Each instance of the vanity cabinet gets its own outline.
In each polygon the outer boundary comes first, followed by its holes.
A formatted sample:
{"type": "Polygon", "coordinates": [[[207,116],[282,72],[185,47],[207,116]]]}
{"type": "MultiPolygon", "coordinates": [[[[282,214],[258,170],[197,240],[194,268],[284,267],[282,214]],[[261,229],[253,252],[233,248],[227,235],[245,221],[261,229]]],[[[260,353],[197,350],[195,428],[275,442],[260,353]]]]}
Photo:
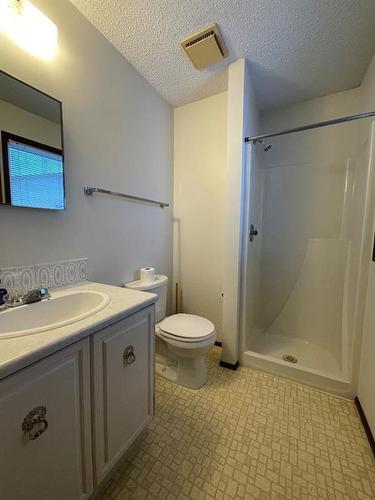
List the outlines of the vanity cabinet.
{"type": "Polygon", "coordinates": [[[93,492],[152,418],[154,407],[154,306],[150,305],[99,331],[7,377],[0,381],[0,500],[84,500],[89,498],[93,492]]]}
{"type": "Polygon", "coordinates": [[[0,498],[6,500],[82,500],[88,498],[92,490],[92,469],[90,391],[90,372],[89,339],[84,339],[0,381],[0,425],[1,433],[0,456],[0,498]]]}
{"type": "Polygon", "coordinates": [[[107,328],[93,335],[91,339],[93,370],[92,390],[93,398],[93,413],[95,477],[95,484],[100,483],[105,476],[150,421],[154,410],[154,306],[150,306],[107,328]]]}

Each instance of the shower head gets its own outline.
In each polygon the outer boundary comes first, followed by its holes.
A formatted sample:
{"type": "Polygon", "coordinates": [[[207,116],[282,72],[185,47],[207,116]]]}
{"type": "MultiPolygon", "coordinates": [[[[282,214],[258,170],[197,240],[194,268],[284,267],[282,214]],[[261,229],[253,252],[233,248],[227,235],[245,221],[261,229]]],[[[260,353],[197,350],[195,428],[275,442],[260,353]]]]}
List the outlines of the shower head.
{"type": "Polygon", "coordinates": [[[268,143],[267,144],[263,143],[263,141],[259,139],[257,139],[253,141],[253,145],[254,144],[258,143],[262,145],[263,147],[264,152],[267,152],[271,150],[272,148],[272,144],[268,143]]]}

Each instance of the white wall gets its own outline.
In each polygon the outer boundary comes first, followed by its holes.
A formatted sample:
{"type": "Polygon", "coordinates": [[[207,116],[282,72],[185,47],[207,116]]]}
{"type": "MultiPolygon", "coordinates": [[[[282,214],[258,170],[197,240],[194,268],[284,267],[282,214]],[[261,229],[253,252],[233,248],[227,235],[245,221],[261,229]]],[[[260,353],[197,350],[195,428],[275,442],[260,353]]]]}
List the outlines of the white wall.
{"type": "Polygon", "coordinates": [[[360,351],[366,304],[367,287],[373,240],[370,230],[373,218],[373,208],[375,203],[374,190],[375,159],[372,151],[374,146],[373,141],[374,128],[371,120],[363,120],[357,123],[357,133],[355,150],[350,170],[351,177],[350,182],[351,192],[346,232],[351,242],[351,251],[348,281],[348,318],[349,334],[354,333],[349,340],[349,362],[352,367],[351,376],[355,388],[357,385],[360,351]]]}
{"type": "Polygon", "coordinates": [[[371,263],[370,270],[367,304],[365,318],[363,335],[362,352],[360,364],[358,395],[361,404],[372,432],[375,435],[375,373],[374,363],[375,349],[375,263],[371,263]]]}
{"type": "Polygon", "coordinates": [[[257,331],[260,329],[261,307],[261,266],[263,234],[261,229],[262,225],[263,206],[262,202],[264,190],[264,170],[259,159],[259,149],[249,144],[247,146],[247,170],[248,174],[245,180],[244,189],[248,192],[249,198],[245,205],[244,210],[243,247],[244,249],[242,277],[242,291],[241,295],[242,303],[242,320],[241,329],[243,342],[241,347],[242,352],[249,349],[249,337],[247,332],[257,331]],[[249,232],[251,223],[259,234],[250,243],[249,239],[249,232]]]}
{"type": "MultiPolygon", "coordinates": [[[[261,230],[262,218],[262,204],[264,180],[264,171],[261,167],[258,148],[248,143],[245,147],[245,174],[243,178],[243,191],[244,195],[243,214],[242,243],[241,292],[241,305],[240,328],[242,342],[240,347],[242,352],[248,350],[249,342],[247,332],[258,330],[260,310],[260,295],[262,234],[261,230]],[[249,231],[252,223],[259,234],[249,243],[249,231]]],[[[247,89],[249,110],[248,114],[251,121],[251,127],[247,135],[257,135],[259,131],[260,116],[252,83],[250,77],[247,89]]]]}
{"type": "Polygon", "coordinates": [[[179,311],[203,316],[211,320],[215,325],[219,341],[222,334],[222,302],[224,255],[224,205],[227,135],[227,92],[174,109],[174,272],[173,287],[177,281],[180,288],[179,311]]]}
{"type": "Polygon", "coordinates": [[[10,266],[87,256],[89,260],[89,279],[116,284],[132,279],[136,269],[145,265],[153,265],[159,272],[171,274],[171,235],[172,219],[171,210],[102,196],[84,197],[82,190],[84,184],[98,186],[136,195],[168,201],[172,198],[172,110],[166,102],[87,20],[67,1],[51,2],[47,0],[35,0],[34,4],[56,24],[59,32],[58,54],[51,62],[45,62],[30,56],[1,35],[0,68],[62,101],[63,105],[66,177],[67,211],[60,213],[0,206],[0,266],[10,266]]]}
{"type": "Polygon", "coordinates": [[[243,239],[247,228],[247,220],[249,192],[249,165],[244,137],[256,134],[258,113],[248,64],[245,59],[240,59],[229,65],[228,78],[227,161],[225,201],[225,236],[224,259],[224,289],[223,312],[223,343],[222,360],[227,363],[234,364],[239,360],[240,333],[241,323],[240,313],[242,308],[241,303],[244,297],[243,292],[243,283],[246,278],[245,270],[247,257],[244,253],[243,239]]]}
{"type": "MultiPolygon", "coordinates": [[[[367,304],[364,323],[362,347],[362,353],[360,363],[359,377],[358,396],[365,413],[372,432],[375,436],[375,394],[374,390],[375,384],[375,370],[374,366],[375,352],[375,262],[370,262],[369,255],[367,255],[369,266],[367,304]]],[[[374,56],[361,85],[361,95],[362,99],[361,104],[363,111],[370,111],[375,110],[375,56],[374,56]]],[[[373,146],[373,156],[374,154],[374,143],[373,146]]],[[[372,241],[373,232],[370,238],[372,241]]]]}

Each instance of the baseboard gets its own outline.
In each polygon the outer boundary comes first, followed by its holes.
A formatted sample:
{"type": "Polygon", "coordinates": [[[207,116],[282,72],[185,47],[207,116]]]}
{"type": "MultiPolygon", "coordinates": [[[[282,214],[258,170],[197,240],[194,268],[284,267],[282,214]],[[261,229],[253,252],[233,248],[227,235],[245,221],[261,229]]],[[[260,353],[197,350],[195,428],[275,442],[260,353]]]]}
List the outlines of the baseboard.
{"type": "Polygon", "coordinates": [[[355,397],[355,403],[360,417],[366,434],[368,440],[371,448],[374,455],[375,457],[375,442],[374,437],[369,426],[368,422],[359,400],[358,397],[355,397]]]}
{"type": "Polygon", "coordinates": [[[239,366],[239,361],[238,361],[234,364],[228,363],[221,360],[220,361],[219,365],[222,367],[232,370],[237,370],[239,366]]]}
{"type": "Polygon", "coordinates": [[[220,341],[215,341],[215,345],[221,347],[222,347],[222,342],[220,341]]]}

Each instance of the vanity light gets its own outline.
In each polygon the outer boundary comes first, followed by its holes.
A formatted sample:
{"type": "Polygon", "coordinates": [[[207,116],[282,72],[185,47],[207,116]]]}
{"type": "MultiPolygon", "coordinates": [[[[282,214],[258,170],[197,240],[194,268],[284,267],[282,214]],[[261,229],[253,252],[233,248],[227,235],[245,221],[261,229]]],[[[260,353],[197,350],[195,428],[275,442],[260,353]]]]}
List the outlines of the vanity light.
{"type": "Polygon", "coordinates": [[[42,59],[48,60],[53,58],[56,51],[58,34],[56,25],[30,2],[27,0],[0,0],[0,31],[12,39],[18,45],[26,51],[42,59]]]}

